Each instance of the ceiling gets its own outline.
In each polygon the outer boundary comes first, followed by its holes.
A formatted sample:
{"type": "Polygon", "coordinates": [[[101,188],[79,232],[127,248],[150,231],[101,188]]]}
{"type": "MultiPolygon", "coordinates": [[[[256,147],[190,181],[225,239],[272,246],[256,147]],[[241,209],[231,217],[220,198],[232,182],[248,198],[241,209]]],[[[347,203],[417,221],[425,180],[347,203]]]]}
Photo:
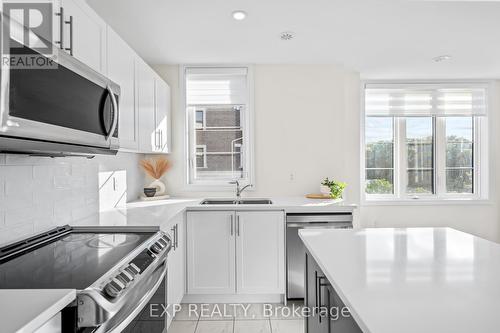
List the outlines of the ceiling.
{"type": "Polygon", "coordinates": [[[147,61],[153,64],[206,63],[241,63],[336,64],[359,71],[364,78],[500,78],[500,2],[433,1],[311,0],[88,0],[89,4],[147,61]],[[237,9],[245,10],[249,14],[244,21],[235,21],[230,14],[237,9]],[[279,34],[284,31],[293,31],[296,37],[289,41],[282,41],[279,34]],[[441,55],[451,55],[452,59],[436,63],[433,58],[441,55]]]}

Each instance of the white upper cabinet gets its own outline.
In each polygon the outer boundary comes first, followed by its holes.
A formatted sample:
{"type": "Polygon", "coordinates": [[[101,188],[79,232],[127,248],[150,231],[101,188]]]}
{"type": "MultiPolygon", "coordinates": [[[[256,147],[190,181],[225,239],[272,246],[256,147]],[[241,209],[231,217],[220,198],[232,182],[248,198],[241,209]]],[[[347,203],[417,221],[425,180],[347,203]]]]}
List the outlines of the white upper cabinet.
{"type": "Polygon", "coordinates": [[[214,212],[188,212],[187,215],[187,284],[188,293],[193,294],[235,294],[235,251],[234,212],[212,211],[214,212]]]}
{"type": "Polygon", "coordinates": [[[120,148],[125,151],[151,154],[171,153],[170,134],[171,98],[169,85],[110,27],[95,12],[84,0],[55,0],[54,4],[56,8],[53,23],[53,41],[56,47],[61,48],[94,70],[107,76],[120,86],[121,93],[119,101],[119,130],[120,148]]]}
{"type": "Polygon", "coordinates": [[[284,236],[285,219],[284,212],[280,211],[265,212],[263,211],[236,212],[236,232],[237,292],[240,294],[284,294],[284,274],[284,260],[285,256],[284,251],[285,247],[284,236]]]}
{"type": "Polygon", "coordinates": [[[155,72],[141,59],[136,57],[136,87],[137,105],[139,117],[138,127],[139,133],[139,151],[143,153],[154,153],[158,148],[158,136],[156,131],[155,112],[156,107],[155,98],[155,72]]]}
{"type": "Polygon", "coordinates": [[[170,123],[170,89],[169,85],[158,76],[155,82],[155,95],[156,99],[155,112],[155,119],[157,138],[157,147],[155,147],[155,151],[161,153],[170,153],[170,129],[169,131],[170,123]]]}
{"type": "MultiPolygon", "coordinates": [[[[63,48],[75,57],[96,71],[106,75],[106,23],[82,0],[60,0],[59,4],[63,11],[62,23],[63,41],[63,48]]],[[[59,25],[61,17],[56,15],[55,20],[56,31],[55,36],[60,37],[60,29],[59,25]]]]}
{"type": "Polygon", "coordinates": [[[139,151],[139,128],[138,123],[139,119],[136,105],[135,90],[135,64],[136,54],[122,38],[109,27],[107,28],[107,41],[108,45],[107,49],[108,77],[120,86],[121,92],[119,102],[120,113],[119,116],[119,132],[120,148],[124,150],[135,151],[139,151]]]}

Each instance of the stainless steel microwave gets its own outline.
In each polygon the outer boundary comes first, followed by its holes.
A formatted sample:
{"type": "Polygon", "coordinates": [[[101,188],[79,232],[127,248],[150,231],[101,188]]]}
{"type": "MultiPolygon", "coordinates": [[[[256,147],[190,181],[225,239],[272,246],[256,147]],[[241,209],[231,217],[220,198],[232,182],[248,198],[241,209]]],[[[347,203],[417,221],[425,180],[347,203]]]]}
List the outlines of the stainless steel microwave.
{"type": "MultiPolygon", "coordinates": [[[[120,87],[106,77],[87,66],[62,50],[57,51],[54,56],[44,58],[55,62],[50,66],[35,68],[27,68],[20,66],[13,66],[4,59],[13,53],[9,48],[13,43],[2,42],[1,88],[0,105],[0,152],[56,156],[78,155],[91,156],[98,154],[116,154],[119,147],[118,127],[119,111],[120,87]]],[[[23,54],[44,57],[40,52],[25,46],[19,55],[19,48],[15,50],[17,58],[23,54]]],[[[7,20],[3,19],[3,29],[7,20]]]]}

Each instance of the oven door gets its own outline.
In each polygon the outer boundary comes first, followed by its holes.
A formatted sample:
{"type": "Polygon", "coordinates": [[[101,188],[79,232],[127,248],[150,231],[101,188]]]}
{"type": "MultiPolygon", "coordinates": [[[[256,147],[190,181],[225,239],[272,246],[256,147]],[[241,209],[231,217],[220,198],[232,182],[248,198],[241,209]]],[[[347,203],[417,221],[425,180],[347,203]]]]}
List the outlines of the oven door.
{"type": "MultiPolygon", "coordinates": [[[[27,47],[19,48],[19,41],[10,38],[11,43],[2,43],[3,47],[2,54],[19,57],[32,57],[55,60],[53,65],[33,68],[26,66],[12,66],[2,60],[1,80],[0,135],[8,137],[113,149],[118,149],[118,101],[120,93],[119,86],[63,51],[58,52],[54,47],[54,54],[49,57],[27,47]]],[[[9,28],[28,30],[12,21],[9,28]]],[[[3,29],[9,20],[4,15],[3,29]]]]}
{"type": "MultiPolygon", "coordinates": [[[[71,320],[77,316],[68,319],[70,326],[76,329],[67,330],[78,333],[117,333],[121,332],[128,333],[140,333],[144,332],[153,333],[163,333],[166,327],[167,315],[165,309],[167,302],[167,266],[165,260],[161,265],[157,266],[146,278],[141,280],[139,285],[128,292],[126,299],[120,301],[119,311],[114,314],[103,323],[97,327],[86,327],[76,328],[76,320],[71,320]]],[[[85,296],[78,301],[88,301],[85,296]]]]}

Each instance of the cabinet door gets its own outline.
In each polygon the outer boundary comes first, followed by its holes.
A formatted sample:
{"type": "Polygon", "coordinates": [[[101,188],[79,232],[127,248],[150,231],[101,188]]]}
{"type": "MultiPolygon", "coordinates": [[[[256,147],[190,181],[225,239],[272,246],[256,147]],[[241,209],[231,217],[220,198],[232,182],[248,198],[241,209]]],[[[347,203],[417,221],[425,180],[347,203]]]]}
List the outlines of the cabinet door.
{"type": "Polygon", "coordinates": [[[235,294],[235,253],[234,212],[224,212],[187,212],[187,219],[187,292],[191,294],[235,294]]]}
{"type": "Polygon", "coordinates": [[[285,220],[284,213],[280,211],[271,211],[261,212],[249,211],[249,212],[237,212],[236,226],[237,286],[237,293],[242,294],[256,294],[265,293],[271,294],[284,293],[284,286],[285,282],[284,271],[284,251],[285,247],[284,240],[284,226],[285,220]]]}
{"type": "Polygon", "coordinates": [[[323,274],[314,259],[308,254],[306,256],[305,283],[305,298],[304,300],[305,306],[311,308],[313,312],[310,316],[306,316],[306,333],[328,333],[330,328],[328,314],[324,312],[320,313],[319,309],[322,308],[327,309],[329,305],[329,295],[328,290],[326,287],[327,282],[324,278],[323,274]]]}
{"type": "Polygon", "coordinates": [[[170,123],[170,88],[168,84],[164,81],[161,78],[157,77],[155,86],[156,106],[155,120],[158,144],[156,151],[160,153],[170,153],[169,146],[169,139],[170,133],[169,129],[170,123]]]}
{"type": "MultiPolygon", "coordinates": [[[[338,318],[330,318],[330,333],[362,333],[362,331],[359,327],[354,319],[350,316],[345,316],[339,315],[338,318]]],[[[342,313],[342,309],[346,306],[344,304],[332,286],[327,287],[329,302],[329,307],[335,307],[338,311],[339,314],[342,313]]],[[[331,313],[336,313],[336,311],[331,311],[331,313]]]]}
{"type": "Polygon", "coordinates": [[[72,23],[64,24],[64,47],[68,48],[72,47],[73,51],[73,56],[87,65],[96,71],[101,73],[106,74],[106,68],[105,64],[106,54],[106,24],[83,0],[61,0],[61,5],[64,10],[64,17],[66,22],[72,19],[72,23]]]}
{"type": "Polygon", "coordinates": [[[136,71],[137,107],[139,119],[138,121],[139,127],[139,150],[143,153],[151,153],[155,151],[157,146],[157,137],[155,129],[155,75],[152,69],[140,58],[136,57],[136,71]]]}
{"type": "Polygon", "coordinates": [[[167,301],[170,306],[168,311],[171,315],[167,317],[167,325],[169,325],[173,314],[173,306],[181,303],[183,297],[185,292],[185,226],[184,213],[182,213],[173,218],[168,232],[173,242],[176,242],[175,250],[173,246],[168,258],[168,286],[167,301]]]}
{"type": "Polygon", "coordinates": [[[107,33],[107,40],[108,46],[107,50],[108,64],[108,77],[120,86],[121,92],[119,102],[120,113],[119,114],[119,130],[120,148],[128,150],[137,151],[139,147],[138,132],[138,115],[135,103],[135,61],[136,55],[132,48],[117,34],[108,26],[107,33]]]}

